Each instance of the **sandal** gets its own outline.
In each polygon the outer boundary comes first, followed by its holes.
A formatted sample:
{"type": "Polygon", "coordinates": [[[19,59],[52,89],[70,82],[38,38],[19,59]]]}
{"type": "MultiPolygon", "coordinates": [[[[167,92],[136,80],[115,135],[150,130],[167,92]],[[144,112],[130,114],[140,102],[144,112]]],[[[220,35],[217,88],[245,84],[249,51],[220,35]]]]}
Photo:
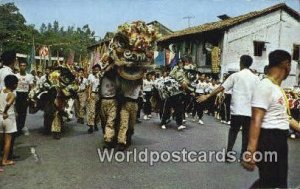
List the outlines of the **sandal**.
{"type": "Polygon", "coordinates": [[[8,161],[5,163],[2,162],[3,167],[4,166],[15,165],[15,162],[13,161],[8,161]]]}

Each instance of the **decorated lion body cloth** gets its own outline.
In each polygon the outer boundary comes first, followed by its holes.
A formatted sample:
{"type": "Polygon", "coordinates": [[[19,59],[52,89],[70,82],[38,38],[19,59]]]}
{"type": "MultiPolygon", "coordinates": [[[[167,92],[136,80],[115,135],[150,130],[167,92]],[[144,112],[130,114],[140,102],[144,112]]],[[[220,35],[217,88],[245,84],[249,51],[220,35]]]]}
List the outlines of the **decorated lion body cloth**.
{"type": "Polygon", "coordinates": [[[51,73],[45,75],[43,81],[30,91],[29,96],[30,101],[29,106],[30,113],[35,113],[39,110],[44,111],[44,126],[47,133],[52,132],[54,138],[59,139],[63,122],[63,116],[70,118],[70,115],[66,114],[66,108],[70,108],[70,101],[68,104],[68,100],[75,97],[78,87],[75,83],[75,78],[69,69],[61,67],[55,70],[51,73]]]}

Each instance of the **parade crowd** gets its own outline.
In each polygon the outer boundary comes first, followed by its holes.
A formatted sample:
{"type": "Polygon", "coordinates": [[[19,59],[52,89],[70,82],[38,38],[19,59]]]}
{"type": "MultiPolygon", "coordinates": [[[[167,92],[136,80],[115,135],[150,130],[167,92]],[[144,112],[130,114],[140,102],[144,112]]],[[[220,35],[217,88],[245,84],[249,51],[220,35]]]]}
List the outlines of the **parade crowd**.
{"type": "MultiPolygon", "coordinates": [[[[290,61],[290,57],[284,52],[278,51],[269,56],[270,62],[263,75],[259,75],[250,69],[252,58],[247,55],[241,56],[240,61],[241,71],[231,74],[226,74],[220,81],[216,76],[198,72],[195,68],[191,57],[183,57],[174,68],[157,71],[150,71],[144,74],[144,78],[136,82],[131,86],[115,78],[117,71],[109,67],[103,68],[98,64],[93,65],[91,73],[87,73],[83,68],[66,68],[73,77],[66,74],[66,80],[73,80],[72,84],[68,83],[62,88],[57,87],[56,93],[46,92],[41,89],[53,84],[53,73],[61,68],[53,67],[47,67],[44,72],[34,71],[27,73],[27,63],[20,61],[16,70],[15,66],[16,55],[13,51],[3,52],[1,59],[3,65],[0,71],[0,132],[3,133],[1,149],[2,153],[2,166],[15,164],[14,159],[19,158],[13,154],[14,143],[19,135],[28,135],[28,129],[25,125],[27,112],[31,112],[31,107],[36,108],[39,100],[46,100],[41,97],[46,93],[54,96],[54,110],[43,109],[45,131],[53,134],[54,139],[59,139],[61,135],[61,128],[64,122],[72,118],[73,104],[77,124],[87,124],[87,133],[92,133],[99,130],[98,126],[102,129],[104,144],[103,148],[111,149],[115,148],[121,151],[126,150],[132,143],[131,138],[134,133],[134,125],[149,120],[154,116],[159,115],[160,121],[160,128],[164,130],[170,127],[170,122],[175,119],[178,131],[184,130],[188,125],[186,118],[192,117],[192,121],[202,125],[206,125],[203,119],[204,114],[214,117],[222,123],[230,125],[228,137],[227,151],[232,151],[238,132],[242,129],[242,143],[241,156],[245,151],[265,150],[269,148],[269,144],[285,157],[280,157],[284,165],[276,165],[265,163],[259,163],[261,177],[256,186],[275,186],[283,187],[287,186],[287,152],[283,150],[282,144],[276,143],[267,144],[258,142],[250,128],[257,122],[256,118],[262,122],[261,134],[264,139],[271,138],[277,140],[274,136],[278,136],[282,142],[286,145],[286,137],[284,140],[284,134],[287,130],[292,137],[299,135],[295,129],[289,129],[287,122],[290,116],[299,121],[299,102],[298,93],[291,90],[286,91],[287,96],[282,97],[283,110],[277,108],[275,95],[283,95],[282,91],[272,85],[275,81],[267,74],[275,73],[277,69],[283,69],[281,63],[286,60],[290,61]],[[269,91],[261,91],[254,89],[257,87],[261,89],[271,87],[274,93],[269,94],[274,100],[270,100],[266,96],[262,101],[258,96],[265,95],[269,91]],[[121,95],[117,83],[122,83],[121,87],[127,87],[121,95]],[[276,111],[283,111],[279,114],[268,113],[270,109],[276,111]],[[273,56],[282,62],[272,62],[273,56]],[[274,116],[284,120],[275,122],[274,116]],[[257,107],[256,113],[251,107],[257,107]],[[31,96],[32,91],[39,91],[31,96]],[[274,182],[274,178],[278,178],[278,182],[274,182]],[[70,85],[76,86],[70,90],[70,85]],[[274,171],[265,171],[266,168],[274,171]]],[[[243,164],[247,169],[251,169],[253,161],[252,164],[243,164]]],[[[59,77],[64,73],[62,68],[59,77]]]]}

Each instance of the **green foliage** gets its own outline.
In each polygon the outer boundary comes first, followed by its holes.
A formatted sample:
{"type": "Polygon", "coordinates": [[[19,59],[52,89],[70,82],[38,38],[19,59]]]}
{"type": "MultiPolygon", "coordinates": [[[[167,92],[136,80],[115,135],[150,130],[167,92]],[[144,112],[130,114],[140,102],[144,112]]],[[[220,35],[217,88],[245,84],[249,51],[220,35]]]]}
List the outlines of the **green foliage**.
{"type": "Polygon", "coordinates": [[[13,49],[20,53],[29,54],[32,48],[33,41],[34,40],[37,55],[39,49],[43,46],[48,46],[51,52],[51,56],[56,56],[58,55],[67,58],[70,52],[71,51],[75,51],[75,61],[79,61],[79,56],[84,57],[88,55],[87,47],[96,42],[95,39],[95,32],[91,31],[88,25],[84,25],[81,29],[80,27],[76,28],[74,26],[62,27],[57,20],[52,23],[44,23],[40,26],[39,30],[36,30],[34,25],[30,25],[26,24],[26,20],[20,12],[19,14],[19,9],[12,3],[8,3],[6,4],[0,4],[0,51],[8,50],[13,49]]]}

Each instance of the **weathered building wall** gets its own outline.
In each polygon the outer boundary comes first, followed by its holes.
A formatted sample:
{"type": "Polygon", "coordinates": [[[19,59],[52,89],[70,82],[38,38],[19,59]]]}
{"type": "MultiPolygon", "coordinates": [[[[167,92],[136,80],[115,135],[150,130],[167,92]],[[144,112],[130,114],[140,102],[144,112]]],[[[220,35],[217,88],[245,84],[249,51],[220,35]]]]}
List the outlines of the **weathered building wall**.
{"type": "MultiPolygon", "coordinates": [[[[222,67],[221,74],[225,73],[229,71],[239,71],[239,59],[241,55],[245,54],[252,55],[254,62],[251,68],[255,69],[259,72],[263,73],[264,66],[268,64],[268,54],[272,51],[276,49],[282,49],[292,53],[293,48],[293,44],[300,44],[300,23],[284,11],[279,10],[269,14],[238,25],[230,29],[225,33],[223,42],[222,57],[222,67]],[[258,41],[265,42],[265,49],[262,54],[262,56],[254,56],[254,41],[258,41]]],[[[296,84],[297,64],[293,61],[292,66],[291,77],[284,85],[292,86],[296,84]]]]}

